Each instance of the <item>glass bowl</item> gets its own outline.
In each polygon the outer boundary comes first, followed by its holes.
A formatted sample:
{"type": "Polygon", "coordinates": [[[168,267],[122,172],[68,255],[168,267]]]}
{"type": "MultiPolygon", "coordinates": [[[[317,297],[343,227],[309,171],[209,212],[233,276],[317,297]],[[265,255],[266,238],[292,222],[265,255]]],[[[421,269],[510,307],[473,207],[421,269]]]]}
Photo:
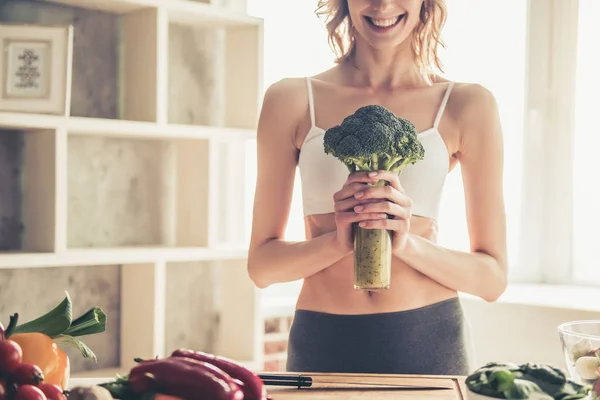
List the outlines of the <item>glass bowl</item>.
{"type": "Polygon", "coordinates": [[[558,326],[558,332],[569,375],[574,380],[580,383],[588,384],[592,385],[594,393],[598,396],[600,395],[600,320],[584,320],[578,321],[567,322],[558,326]]]}

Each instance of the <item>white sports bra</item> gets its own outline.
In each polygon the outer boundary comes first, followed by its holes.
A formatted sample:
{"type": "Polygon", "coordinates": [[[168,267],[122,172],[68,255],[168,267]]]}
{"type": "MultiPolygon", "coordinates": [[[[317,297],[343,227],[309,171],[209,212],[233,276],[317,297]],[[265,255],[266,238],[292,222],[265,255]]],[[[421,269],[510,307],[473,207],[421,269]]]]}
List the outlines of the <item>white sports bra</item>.
{"type": "MultiPolygon", "coordinates": [[[[323,141],[325,130],[315,125],[315,114],[311,78],[306,77],[311,123],[311,127],[300,149],[298,165],[300,175],[302,192],[303,210],[305,216],[317,214],[334,213],[333,194],[341,189],[348,176],[347,167],[338,159],[324,152],[323,141]]],[[[449,168],[448,150],[445,143],[438,130],[438,126],[445,108],[454,83],[450,82],[443,98],[432,127],[417,135],[425,150],[424,159],[414,164],[406,166],[399,176],[400,182],[406,193],[412,199],[412,214],[437,220],[441,196],[449,168]]]]}

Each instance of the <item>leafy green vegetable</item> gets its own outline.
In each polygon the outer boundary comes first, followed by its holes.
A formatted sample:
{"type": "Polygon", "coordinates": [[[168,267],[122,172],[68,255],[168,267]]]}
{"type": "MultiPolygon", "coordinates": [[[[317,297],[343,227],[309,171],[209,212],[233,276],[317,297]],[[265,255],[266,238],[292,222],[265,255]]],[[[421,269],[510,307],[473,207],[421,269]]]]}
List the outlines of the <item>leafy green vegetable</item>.
{"type": "Polygon", "coordinates": [[[72,347],[80,351],[84,358],[92,358],[96,363],[97,358],[94,352],[84,343],[80,340],[72,336],[68,335],[58,335],[53,338],[56,344],[72,347]]]}
{"type": "Polygon", "coordinates": [[[360,108],[343,120],[341,124],[328,129],[324,136],[324,148],[325,152],[339,159],[346,165],[350,172],[363,171],[386,170],[400,172],[406,165],[414,163],[424,158],[424,148],[418,139],[416,129],[410,121],[398,117],[384,107],[377,105],[369,105],[360,108]]]}
{"type": "Polygon", "coordinates": [[[562,370],[550,365],[527,363],[519,365],[510,363],[488,363],[469,375],[466,380],[467,387],[473,392],[486,396],[503,399],[527,399],[532,397],[538,399],[572,400],[583,399],[588,395],[591,389],[590,385],[582,385],[567,377],[562,370]]]}
{"type": "Polygon", "coordinates": [[[552,400],[554,399],[551,395],[544,393],[542,389],[534,382],[523,379],[515,379],[512,386],[507,390],[504,393],[507,399],[529,399],[535,392],[536,396],[536,400],[552,400]]]}
{"type": "Polygon", "coordinates": [[[72,303],[69,295],[66,291],[64,300],[42,316],[30,321],[16,326],[13,331],[11,328],[11,334],[27,333],[38,332],[53,337],[61,334],[71,326],[72,320],[72,303]]]}
{"type": "Polygon", "coordinates": [[[496,390],[500,392],[506,392],[510,390],[514,386],[515,376],[508,370],[500,369],[491,375],[490,382],[496,386],[496,390]]]}
{"type": "Polygon", "coordinates": [[[117,378],[111,381],[99,384],[99,386],[106,388],[114,399],[127,400],[139,400],[140,396],[134,393],[131,389],[128,384],[128,376],[122,376],[118,375],[117,378]]]}

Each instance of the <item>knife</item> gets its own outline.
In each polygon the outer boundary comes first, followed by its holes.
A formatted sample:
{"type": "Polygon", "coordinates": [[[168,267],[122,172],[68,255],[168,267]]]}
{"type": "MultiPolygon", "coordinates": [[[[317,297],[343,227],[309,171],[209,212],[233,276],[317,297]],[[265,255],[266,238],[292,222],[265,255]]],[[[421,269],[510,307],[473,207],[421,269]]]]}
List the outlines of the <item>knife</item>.
{"type": "Polygon", "coordinates": [[[401,390],[452,390],[452,388],[443,386],[412,385],[374,382],[348,382],[338,381],[316,380],[309,376],[303,375],[286,375],[260,374],[259,376],[265,385],[270,386],[276,386],[295,387],[299,389],[303,388],[336,389],[347,389],[358,388],[365,389],[370,388],[374,389],[401,390]],[[325,386],[320,385],[335,385],[337,387],[325,386]]]}

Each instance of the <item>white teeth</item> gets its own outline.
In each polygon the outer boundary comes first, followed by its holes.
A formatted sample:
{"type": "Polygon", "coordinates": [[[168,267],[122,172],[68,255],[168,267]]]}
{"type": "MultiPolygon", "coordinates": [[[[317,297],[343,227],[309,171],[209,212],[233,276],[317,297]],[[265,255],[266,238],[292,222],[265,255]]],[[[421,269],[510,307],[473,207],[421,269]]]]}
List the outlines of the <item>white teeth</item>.
{"type": "Polygon", "coordinates": [[[397,17],[392,18],[380,19],[370,18],[370,20],[375,26],[382,27],[388,27],[393,25],[398,21],[400,17],[399,16],[397,17]]]}

